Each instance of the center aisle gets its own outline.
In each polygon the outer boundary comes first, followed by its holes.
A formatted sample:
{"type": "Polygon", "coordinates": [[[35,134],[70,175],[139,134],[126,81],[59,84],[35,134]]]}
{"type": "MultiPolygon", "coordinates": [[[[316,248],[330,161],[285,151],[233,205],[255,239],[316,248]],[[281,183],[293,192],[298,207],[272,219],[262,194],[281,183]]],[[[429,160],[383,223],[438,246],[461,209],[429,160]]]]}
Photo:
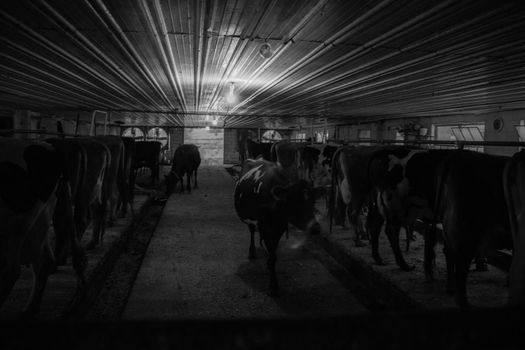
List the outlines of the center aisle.
{"type": "Polygon", "coordinates": [[[190,193],[174,193],[168,200],[141,267],[122,318],[128,320],[238,319],[243,318],[311,317],[344,315],[367,312],[365,308],[304,248],[308,244],[303,233],[290,229],[290,238],[283,237],[278,250],[277,273],[281,289],[280,297],[272,298],[267,295],[269,280],[264,249],[257,247],[258,258],[252,261],[248,260],[249,231],[236,215],[233,204],[234,181],[223,167],[202,167],[199,171],[199,188],[190,193]]]}

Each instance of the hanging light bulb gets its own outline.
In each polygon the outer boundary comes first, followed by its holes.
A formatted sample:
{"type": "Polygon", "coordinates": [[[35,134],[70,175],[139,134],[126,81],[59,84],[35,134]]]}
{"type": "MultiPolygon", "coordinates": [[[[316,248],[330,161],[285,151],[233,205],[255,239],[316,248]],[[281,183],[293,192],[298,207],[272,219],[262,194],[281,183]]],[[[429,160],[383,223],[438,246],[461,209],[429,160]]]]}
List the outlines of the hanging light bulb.
{"type": "Polygon", "coordinates": [[[229,85],[229,91],[226,97],[226,100],[228,104],[233,104],[237,102],[237,97],[234,92],[235,85],[232,81],[229,85]]]}

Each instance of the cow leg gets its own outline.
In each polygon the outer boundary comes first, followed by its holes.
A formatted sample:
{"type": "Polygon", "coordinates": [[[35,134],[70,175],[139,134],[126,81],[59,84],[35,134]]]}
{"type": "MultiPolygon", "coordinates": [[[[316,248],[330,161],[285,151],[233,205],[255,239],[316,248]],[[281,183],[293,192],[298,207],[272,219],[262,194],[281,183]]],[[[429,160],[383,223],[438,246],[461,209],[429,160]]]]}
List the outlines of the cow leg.
{"type": "Polygon", "coordinates": [[[404,258],[399,245],[399,238],[400,224],[392,224],[387,221],[385,229],[388,239],[393,251],[395,258],[396,262],[401,269],[405,271],[412,271],[416,266],[409,266],[404,259],[404,258]]]}
{"type": "Polygon", "coordinates": [[[347,206],[347,214],[351,228],[353,228],[354,233],[355,235],[354,240],[356,248],[357,247],[363,247],[367,245],[361,240],[361,237],[358,226],[358,216],[361,206],[359,206],[351,204],[350,206],[347,206]]]}
{"type": "Polygon", "coordinates": [[[455,300],[458,306],[465,308],[469,306],[467,299],[466,292],[466,285],[467,277],[471,262],[472,259],[468,255],[461,252],[456,253],[455,266],[455,275],[456,289],[455,300]]]}
{"type": "Polygon", "coordinates": [[[195,169],[194,174],[194,188],[198,188],[197,179],[197,169],[195,169]]]}
{"type": "Polygon", "coordinates": [[[256,250],[254,242],[254,237],[256,229],[255,225],[254,224],[250,224],[248,225],[250,232],[250,238],[251,236],[249,251],[249,259],[256,259],[256,250]]]}
{"type": "Polygon", "coordinates": [[[368,212],[366,225],[370,234],[370,238],[372,249],[372,255],[374,260],[377,265],[385,265],[385,263],[380,256],[378,249],[378,245],[379,237],[384,220],[382,216],[379,212],[377,206],[371,205],[368,212]]]}
{"type": "MultiPolygon", "coordinates": [[[[9,295],[14,285],[18,279],[21,273],[20,253],[21,249],[21,242],[13,242],[15,246],[12,243],[10,237],[0,237],[0,248],[2,248],[0,258],[0,307],[1,307],[9,295]],[[5,248],[7,247],[11,248],[8,250],[5,248]]],[[[19,235],[19,232],[15,233],[19,235]]]]}
{"type": "Polygon", "coordinates": [[[187,186],[188,193],[191,193],[191,172],[189,172],[186,174],[187,186]]]}
{"type": "Polygon", "coordinates": [[[445,257],[447,270],[446,293],[450,295],[454,295],[456,287],[455,284],[455,278],[454,280],[456,266],[455,263],[455,258],[453,254],[451,252],[446,243],[445,244],[443,250],[445,257]]]}
{"type": "Polygon", "coordinates": [[[425,278],[426,282],[431,282],[434,280],[433,269],[433,265],[435,261],[435,253],[434,249],[436,242],[436,228],[435,224],[429,225],[425,222],[424,233],[424,264],[425,278]]]}
{"type": "Polygon", "coordinates": [[[97,201],[91,205],[91,210],[93,214],[93,230],[91,239],[86,248],[89,250],[94,249],[101,241],[105,230],[105,226],[106,216],[105,218],[106,206],[104,201],[100,202],[97,201]]]}
{"type": "Polygon", "coordinates": [[[67,225],[65,216],[65,212],[64,204],[59,201],[56,206],[56,208],[53,217],[53,224],[55,236],[55,250],[56,266],[64,266],[67,262],[67,258],[70,253],[68,250],[69,243],[68,241],[70,237],[67,232],[67,225]]]}
{"type": "Polygon", "coordinates": [[[32,262],[32,267],[34,276],[33,279],[33,285],[30,298],[22,313],[22,317],[25,318],[32,317],[40,311],[40,305],[44,290],[49,276],[53,271],[55,264],[53,255],[46,236],[39,252],[35,252],[35,257],[32,262]]]}
{"type": "Polygon", "coordinates": [[[268,251],[267,267],[270,274],[270,279],[269,292],[270,296],[274,297],[278,296],[278,284],[276,274],[276,263],[277,259],[276,255],[277,245],[279,243],[274,240],[270,239],[265,241],[265,245],[268,251]]]}
{"type": "Polygon", "coordinates": [[[408,252],[410,247],[410,243],[411,241],[415,241],[414,230],[414,225],[415,224],[411,223],[405,226],[406,238],[406,244],[405,251],[408,252]]]}

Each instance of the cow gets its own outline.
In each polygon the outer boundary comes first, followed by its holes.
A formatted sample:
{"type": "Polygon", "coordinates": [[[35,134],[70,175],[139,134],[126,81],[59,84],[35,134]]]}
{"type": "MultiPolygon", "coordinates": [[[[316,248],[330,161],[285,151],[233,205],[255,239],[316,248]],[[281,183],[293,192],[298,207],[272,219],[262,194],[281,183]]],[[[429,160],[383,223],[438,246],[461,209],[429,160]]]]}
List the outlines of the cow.
{"type": "Polygon", "coordinates": [[[506,202],[508,207],[509,219],[512,234],[513,248],[512,261],[509,273],[509,294],[508,303],[510,306],[525,307],[525,217],[524,213],[525,207],[525,151],[522,150],[513,155],[505,166],[503,174],[503,185],[506,202]]]}
{"type": "Polygon", "coordinates": [[[436,215],[442,218],[445,249],[445,256],[447,264],[447,292],[455,294],[455,301],[459,307],[469,307],[466,292],[466,281],[471,262],[481,249],[486,247],[492,249],[512,248],[512,238],[510,232],[510,225],[503,187],[503,171],[509,157],[489,155],[471,151],[463,151],[455,153],[446,159],[438,175],[435,211],[436,215]]]}
{"type": "Polygon", "coordinates": [[[399,247],[399,222],[395,220],[395,216],[387,215],[382,211],[378,204],[382,193],[394,185],[387,176],[390,156],[401,158],[405,157],[412,149],[394,146],[388,147],[375,146],[356,148],[346,146],[339,149],[335,152],[332,164],[332,189],[330,198],[330,231],[332,227],[333,216],[336,210],[340,211],[338,216],[343,217],[345,211],[355,234],[354,239],[356,246],[364,246],[361,237],[362,233],[357,231],[357,221],[359,213],[364,206],[368,206],[367,227],[370,234],[372,249],[372,255],[376,264],[385,265],[378,251],[378,239],[381,228],[385,222],[385,232],[393,250],[396,262],[402,270],[409,271],[415,268],[406,263],[399,247]],[[339,205],[334,209],[336,200],[339,205]]]}
{"type": "Polygon", "coordinates": [[[267,265],[270,275],[270,295],[274,296],[278,295],[278,285],[275,268],[277,258],[276,251],[281,237],[288,228],[288,222],[301,230],[305,230],[313,234],[320,233],[320,225],[317,221],[314,214],[314,201],[321,193],[320,189],[312,188],[305,180],[290,181],[280,165],[260,159],[256,160],[248,160],[243,163],[243,169],[234,191],[234,204],[236,212],[242,222],[248,225],[251,237],[249,249],[249,259],[256,259],[254,240],[255,230],[259,231],[261,239],[268,253],[267,265]]]}
{"type": "Polygon", "coordinates": [[[166,191],[166,195],[169,196],[173,191],[178,181],[180,180],[181,186],[181,194],[184,190],[183,177],[186,174],[188,192],[191,193],[191,186],[190,184],[192,175],[194,178],[194,188],[197,188],[197,172],[201,162],[200,154],[197,146],[192,144],[181,144],[175,151],[171,169],[168,175],[165,175],[166,191]]]}
{"type": "Polygon", "coordinates": [[[262,156],[262,158],[268,161],[271,161],[271,151],[272,143],[267,142],[263,143],[260,143],[249,139],[246,140],[246,145],[248,153],[248,157],[251,159],[255,159],[259,156],[262,156]]]}
{"type": "Polygon", "coordinates": [[[137,170],[143,167],[146,167],[150,169],[151,177],[151,185],[152,185],[159,180],[159,167],[160,163],[159,160],[162,144],[157,141],[139,141],[135,143],[135,159],[133,167],[133,173],[131,181],[134,185],[137,175],[137,170]]]}
{"type": "MultiPolygon", "coordinates": [[[[48,232],[57,202],[64,201],[65,209],[70,208],[71,191],[67,176],[67,167],[63,154],[47,143],[5,138],[0,138],[0,221],[2,225],[0,236],[0,306],[4,303],[21,273],[21,264],[31,264],[34,274],[32,292],[22,314],[28,317],[35,315],[39,310],[41,300],[49,274],[53,272],[55,266],[53,254],[49,245],[48,232]]],[[[73,265],[80,283],[85,283],[84,272],[87,259],[81,250],[74,252],[73,265]]],[[[64,215],[72,215],[71,210],[65,210],[64,215]]],[[[67,231],[74,236],[74,228],[67,231]]]]}

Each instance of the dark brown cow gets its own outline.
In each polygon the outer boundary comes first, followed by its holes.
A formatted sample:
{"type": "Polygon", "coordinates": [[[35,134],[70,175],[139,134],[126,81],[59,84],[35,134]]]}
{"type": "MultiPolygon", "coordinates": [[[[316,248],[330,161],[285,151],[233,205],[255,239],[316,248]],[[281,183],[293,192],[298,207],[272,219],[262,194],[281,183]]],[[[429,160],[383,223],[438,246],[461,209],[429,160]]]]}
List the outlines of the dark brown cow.
{"type": "Polygon", "coordinates": [[[503,180],[505,196],[508,207],[510,224],[512,232],[513,247],[512,262],[509,277],[509,305],[523,307],[525,306],[525,151],[522,150],[514,155],[505,167],[503,180]]]}
{"type": "MultiPolygon", "coordinates": [[[[38,313],[43,292],[49,275],[54,269],[55,265],[47,234],[57,201],[64,201],[64,208],[71,208],[71,189],[66,178],[67,170],[63,154],[53,148],[51,144],[4,138],[0,138],[0,221],[2,225],[2,231],[0,235],[0,306],[4,303],[20,274],[20,264],[31,264],[34,272],[33,289],[28,302],[23,312],[26,317],[38,313]]],[[[73,265],[80,281],[84,281],[85,256],[74,255],[73,265]]],[[[65,215],[72,215],[71,210],[64,210],[65,215]]],[[[74,228],[67,231],[74,236],[74,228]]]]}
{"type": "Polygon", "coordinates": [[[194,178],[194,188],[197,188],[197,172],[201,162],[200,154],[197,146],[192,144],[181,144],[175,151],[171,170],[169,174],[165,176],[166,190],[166,195],[169,196],[173,191],[178,181],[181,183],[181,194],[184,189],[183,178],[186,174],[187,182],[187,189],[191,194],[191,186],[190,184],[192,175],[194,178]]]}

